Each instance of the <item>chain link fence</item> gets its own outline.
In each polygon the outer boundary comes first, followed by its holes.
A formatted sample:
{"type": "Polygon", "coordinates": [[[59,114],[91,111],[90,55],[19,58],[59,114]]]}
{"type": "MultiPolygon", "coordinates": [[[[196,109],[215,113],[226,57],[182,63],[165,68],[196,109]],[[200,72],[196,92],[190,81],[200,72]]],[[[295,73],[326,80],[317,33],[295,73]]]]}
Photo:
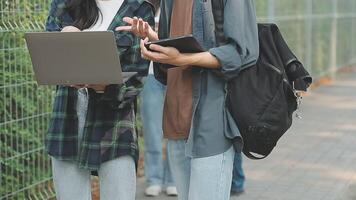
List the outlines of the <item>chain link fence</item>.
{"type": "MultiPolygon", "coordinates": [[[[34,81],[32,68],[26,48],[23,36],[25,32],[43,30],[50,0],[0,0],[0,186],[0,199],[49,199],[55,196],[51,180],[51,169],[49,159],[43,149],[43,139],[50,115],[53,92],[53,87],[38,87],[34,81]]],[[[332,74],[339,68],[356,64],[356,0],[255,0],[259,22],[274,22],[278,24],[287,41],[296,54],[304,63],[314,77],[319,77],[332,74]]]]}

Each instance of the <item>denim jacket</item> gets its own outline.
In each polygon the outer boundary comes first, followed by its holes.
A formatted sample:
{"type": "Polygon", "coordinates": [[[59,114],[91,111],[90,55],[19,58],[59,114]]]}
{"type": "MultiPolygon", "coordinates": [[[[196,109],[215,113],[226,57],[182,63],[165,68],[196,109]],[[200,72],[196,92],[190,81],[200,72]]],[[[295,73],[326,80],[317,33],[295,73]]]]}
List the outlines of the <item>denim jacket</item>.
{"type": "MultiPolygon", "coordinates": [[[[193,0],[193,34],[204,48],[219,60],[221,65],[219,69],[209,69],[193,66],[193,113],[190,134],[186,144],[186,155],[195,158],[211,156],[219,154],[224,152],[232,146],[232,139],[238,138],[238,142],[236,150],[241,151],[242,147],[242,141],[239,130],[237,126],[225,105],[227,81],[237,76],[242,69],[252,66],[257,62],[259,51],[258,35],[255,9],[253,0],[222,0],[224,8],[224,23],[223,28],[225,37],[227,41],[225,45],[217,46],[215,39],[215,28],[214,17],[212,11],[212,1],[221,1],[219,0],[193,0]]],[[[171,11],[174,0],[165,0],[161,2],[161,13],[159,27],[159,38],[162,39],[169,37],[171,11]]],[[[164,84],[166,80],[166,73],[164,65],[155,63],[155,77],[164,84]]]]}

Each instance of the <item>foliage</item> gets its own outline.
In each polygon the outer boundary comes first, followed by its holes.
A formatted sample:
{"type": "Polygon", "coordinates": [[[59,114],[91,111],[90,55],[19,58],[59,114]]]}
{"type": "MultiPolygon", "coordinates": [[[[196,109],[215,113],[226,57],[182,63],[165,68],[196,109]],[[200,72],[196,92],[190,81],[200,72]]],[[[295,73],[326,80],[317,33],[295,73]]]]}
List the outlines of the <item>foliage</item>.
{"type": "Polygon", "coordinates": [[[43,30],[43,23],[45,19],[49,2],[36,0],[26,1],[27,0],[11,1],[3,0],[0,6],[1,17],[0,24],[0,159],[1,168],[0,179],[1,184],[0,191],[0,199],[24,199],[32,196],[34,197],[39,195],[38,188],[45,187],[44,180],[48,180],[51,176],[48,157],[43,150],[43,134],[46,129],[51,108],[52,94],[52,89],[47,87],[38,87],[34,81],[33,77],[32,68],[23,36],[25,32],[43,30]],[[21,190],[31,185],[34,186],[27,189],[21,190]]]}

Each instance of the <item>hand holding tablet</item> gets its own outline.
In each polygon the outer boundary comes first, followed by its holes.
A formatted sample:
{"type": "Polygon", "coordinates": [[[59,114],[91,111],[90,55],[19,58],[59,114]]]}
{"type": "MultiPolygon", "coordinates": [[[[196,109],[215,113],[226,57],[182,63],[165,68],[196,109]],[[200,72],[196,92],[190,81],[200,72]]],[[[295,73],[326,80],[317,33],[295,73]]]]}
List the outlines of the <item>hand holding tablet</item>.
{"type": "Polygon", "coordinates": [[[185,35],[187,36],[184,36],[173,38],[164,39],[145,43],[145,47],[149,50],[151,50],[150,47],[151,44],[154,44],[159,45],[165,47],[173,47],[177,49],[180,53],[198,53],[203,52],[205,51],[203,47],[201,47],[201,46],[194,36],[190,35],[185,35]]]}

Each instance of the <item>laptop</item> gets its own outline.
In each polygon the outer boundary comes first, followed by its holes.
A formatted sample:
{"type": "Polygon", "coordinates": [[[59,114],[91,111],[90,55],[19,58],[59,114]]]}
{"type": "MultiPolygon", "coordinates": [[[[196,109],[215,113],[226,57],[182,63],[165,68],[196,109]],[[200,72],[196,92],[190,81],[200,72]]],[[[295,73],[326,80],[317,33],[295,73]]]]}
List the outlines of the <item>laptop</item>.
{"type": "Polygon", "coordinates": [[[114,33],[110,31],[98,32],[52,32],[26,33],[25,38],[32,62],[36,79],[39,85],[61,85],[90,84],[122,84],[136,74],[136,72],[122,72],[119,56],[117,50],[114,33]]]}

